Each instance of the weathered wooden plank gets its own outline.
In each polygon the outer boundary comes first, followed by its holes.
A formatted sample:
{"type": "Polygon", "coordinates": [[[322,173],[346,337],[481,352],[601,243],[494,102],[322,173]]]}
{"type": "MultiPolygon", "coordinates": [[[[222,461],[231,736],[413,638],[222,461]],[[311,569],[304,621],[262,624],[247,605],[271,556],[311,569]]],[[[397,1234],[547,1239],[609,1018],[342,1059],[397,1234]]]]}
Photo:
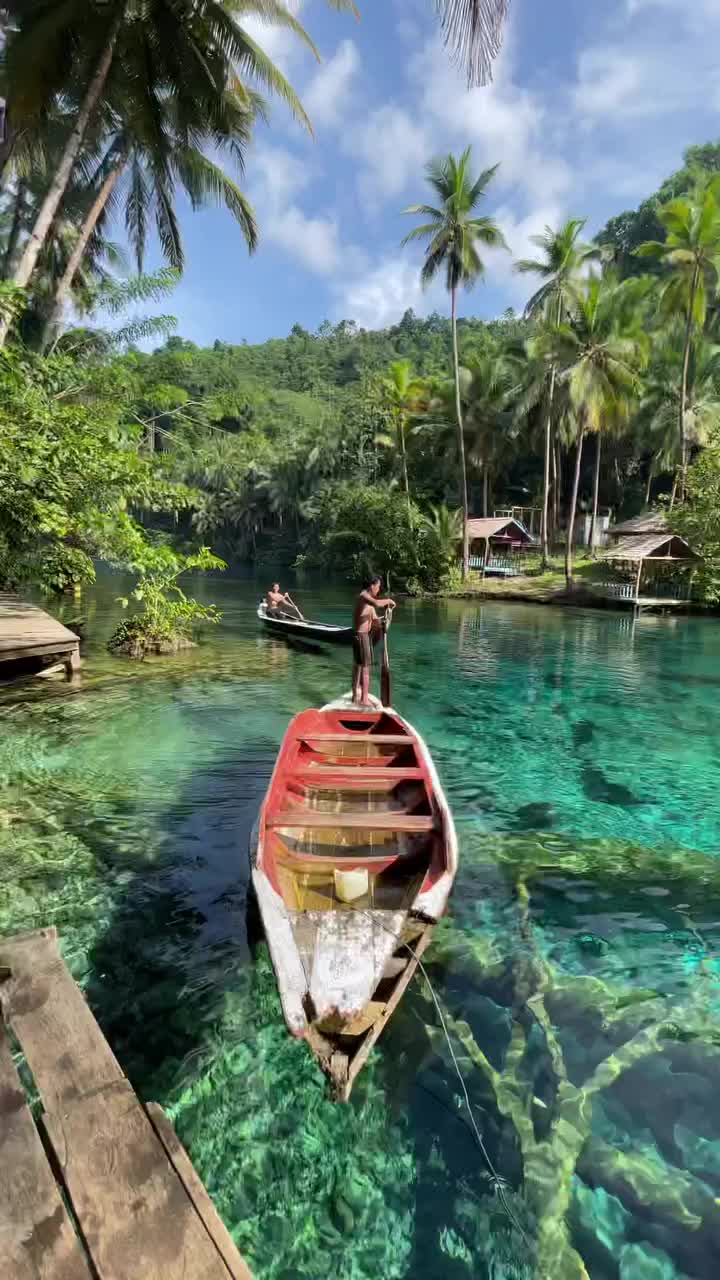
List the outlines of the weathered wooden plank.
{"type": "Polygon", "coordinates": [[[423,781],[424,775],[420,768],[391,768],[386,766],[377,768],[370,766],[354,766],[310,765],[293,772],[288,780],[318,787],[359,787],[374,783],[381,787],[384,785],[394,787],[406,781],[423,781]]]}
{"type": "Polygon", "coordinates": [[[99,1280],[228,1280],[230,1273],[192,1203],[150,1121],[128,1082],[105,1087],[76,1101],[67,1102],[55,1113],[46,1113],[41,1122],[55,1157],[99,1280]]]}
{"type": "Polygon", "coordinates": [[[234,1280],[252,1280],[252,1275],[182,1145],[169,1118],[158,1104],[148,1103],[146,1109],[152,1124],[195,1209],[234,1280]]]}
{"type": "Polygon", "coordinates": [[[299,740],[310,743],[315,742],[341,743],[345,744],[354,743],[388,745],[407,745],[414,744],[415,739],[407,735],[377,734],[370,732],[351,731],[347,733],[311,733],[299,735],[299,740]]]}
{"type": "Polygon", "coordinates": [[[0,1023],[0,1274],[8,1280],[92,1280],[86,1256],[74,1229],[49,1166],[40,1138],[28,1107],[20,1080],[14,1065],[4,1029],[0,1023]]]}
{"type": "Polygon", "coordinates": [[[79,642],[63,644],[58,642],[46,644],[28,644],[12,647],[2,643],[2,639],[0,636],[0,662],[6,663],[38,657],[46,657],[55,656],[59,659],[79,652],[79,642]]]}
{"type": "Polygon", "coordinates": [[[425,832],[433,830],[436,824],[432,815],[415,815],[405,814],[401,811],[351,811],[325,812],[309,808],[299,808],[283,811],[266,817],[266,826],[273,828],[329,828],[408,832],[425,832]]]}
{"type": "Polygon", "coordinates": [[[64,964],[58,948],[56,929],[50,928],[6,940],[0,939],[0,970],[10,970],[10,977],[0,984],[0,1005],[21,1045],[46,1110],[50,1112],[61,1110],[64,1105],[108,1085],[123,1082],[125,1077],[78,987],[64,964]]]}
{"type": "Polygon", "coordinates": [[[408,950],[408,964],[398,979],[384,1009],[350,1062],[347,1074],[339,1100],[348,1101],[355,1080],[365,1064],[369,1055],[401,999],[413,977],[423,954],[431,942],[433,934],[433,925],[427,925],[422,935],[411,949],[412,958],[408,950]]]}
{"type": "Polygon", "coordinates": [[[18,654],[71,651],[78,643],[78,637],[60,622],[35,605],[24,602],[12,595],[0,594],[0,660],[5,661],[18,654]]]}

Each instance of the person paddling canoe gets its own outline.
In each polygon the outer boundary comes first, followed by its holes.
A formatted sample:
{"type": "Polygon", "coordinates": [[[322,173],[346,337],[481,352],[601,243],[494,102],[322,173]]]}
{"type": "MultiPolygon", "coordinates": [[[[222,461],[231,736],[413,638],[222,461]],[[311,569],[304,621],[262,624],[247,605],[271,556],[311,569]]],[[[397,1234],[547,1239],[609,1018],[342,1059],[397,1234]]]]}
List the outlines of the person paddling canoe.
{"type": "Polygon", "coordinates": [[[283,593],[281,589],[280,584],[276,582],[266,594],[266,601],[269,612],[276,614],[282,614],[284,610],[290,609],[298,619],[304,621],[304,617],[300,610],[295,604],[288,593],[283,593]]]}
{"type": "Polygon", "coordinates": [[[371,669],[373,661],[373,644],[379,639],[381,632],[377,608],[395,609],[395,601],[390,598],[380,598],[381,580],[378,575],[371,575],[364,583],[355,603],[353,618],[353,661],[352,692],[353,702],[367,706],[370,690],[371,669]]]}

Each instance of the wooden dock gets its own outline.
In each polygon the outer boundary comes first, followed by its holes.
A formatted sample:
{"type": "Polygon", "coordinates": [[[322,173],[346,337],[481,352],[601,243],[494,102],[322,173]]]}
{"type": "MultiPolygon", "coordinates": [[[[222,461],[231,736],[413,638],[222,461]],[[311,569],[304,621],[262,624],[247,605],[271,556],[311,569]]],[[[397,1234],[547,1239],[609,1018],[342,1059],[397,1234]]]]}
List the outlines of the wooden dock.
{"type": "Polygon", "coordinates": [[[82,994],[61,958],[54,928],[0,940],[0,1262],[0,1276],[9,1280],[253,1280],[161,1107],[141,1104],[104,1038],[82,994]],[[14,1063],[9,1032],[20,1046],[41,1104],[34,1119],[14,1063]]]}
{"type": "Polygon", "coordinates": [[[6,674],[5,665],[25,660],[40,659],[45,663],[62,662],[70,678],[80,665],[78,636],[39,607],[22,601],[13,595],[0,594],[0,671],[6,674]]]}

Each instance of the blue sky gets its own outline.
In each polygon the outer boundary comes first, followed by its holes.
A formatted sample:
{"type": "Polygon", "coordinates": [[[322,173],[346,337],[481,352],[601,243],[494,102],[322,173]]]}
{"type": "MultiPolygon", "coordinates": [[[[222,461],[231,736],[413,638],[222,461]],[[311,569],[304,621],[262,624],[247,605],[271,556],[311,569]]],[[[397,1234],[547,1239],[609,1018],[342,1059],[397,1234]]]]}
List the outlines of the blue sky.
{"type": "MultiPolygon", "coordinates": [[[[491,86],[469,92],[439,41],[433,0],[357,0],[362,19],[336,13],[320,0],[289,0],[322,52],[320,66],[289,33],[254,25],[253,33],[299,91],[316,129],[312,141],[278,101],[272,107],[270,125],[259,127],[243,181],[258,213],[262,244],[251,259],[229,214],[218,208],[194,214],[180,202],[188,262],[185,276],[168,306],[179,318],[179,332],[199,343],[254,341],[286,335],[295,321],[313,329],[324,319],[352,319],[369,328],[395,322],[409,305],[420,313],[447,306],[441,287],[423,294],[418,282],[420,250],[399,247],[410,220],[401,216],[404,205],[427,199],[422,168],[430,156],[472,144],[476,168],[501,163],[483,210],[496,216],[515,255],[528,254],[530,235],[571,215],[586,216],[592,233],[616,212],[634,206],[679,164],[684,147],[720,136],[720,0],[513,0],[504,47],[491,86]]],[[[511,254],[489,256],[485,280],[463,303],[465,312],[492,318],[508,306],[522,307],[528,292],[527,280],[513,275],[511,254]]]]}

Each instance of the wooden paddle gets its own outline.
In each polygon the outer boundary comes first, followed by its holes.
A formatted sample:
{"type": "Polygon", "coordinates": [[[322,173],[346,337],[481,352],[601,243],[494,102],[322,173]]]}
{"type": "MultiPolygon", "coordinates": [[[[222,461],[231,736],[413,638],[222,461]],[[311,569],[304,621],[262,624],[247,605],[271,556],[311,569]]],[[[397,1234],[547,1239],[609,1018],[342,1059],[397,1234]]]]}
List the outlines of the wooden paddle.
{"type": "Polygon", "coordinates": [[[387,633],[392,620],[392,608],[386,608],[382,621],[383,652],[382,657],[381,680],[381,701],[383,706],[387,707],[391,706],[391,688],[390,667],[387,640],[387,633]]]}

